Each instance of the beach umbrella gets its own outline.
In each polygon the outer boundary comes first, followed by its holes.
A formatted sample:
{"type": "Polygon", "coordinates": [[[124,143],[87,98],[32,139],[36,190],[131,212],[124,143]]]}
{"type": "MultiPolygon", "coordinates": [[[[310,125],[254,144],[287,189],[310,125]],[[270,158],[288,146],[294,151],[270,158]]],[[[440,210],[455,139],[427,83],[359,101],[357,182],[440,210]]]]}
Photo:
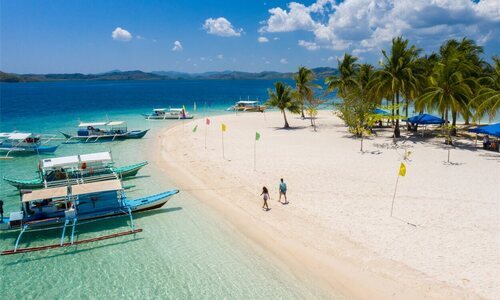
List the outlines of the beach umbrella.
{"type": "Polygon", "coordinates": [[[471,129],[467,130],[470,132],[485,134],[497,137],[500,137],[500,123],[496,123],[496,124],[487,125],[485,126],[481,126],[471,129]]]}

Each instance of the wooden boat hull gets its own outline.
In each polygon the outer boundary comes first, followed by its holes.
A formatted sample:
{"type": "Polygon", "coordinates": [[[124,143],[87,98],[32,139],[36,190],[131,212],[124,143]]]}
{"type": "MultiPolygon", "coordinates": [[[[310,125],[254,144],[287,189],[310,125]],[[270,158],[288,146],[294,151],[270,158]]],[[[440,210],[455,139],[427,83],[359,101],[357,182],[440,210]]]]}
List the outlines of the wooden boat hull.
{"type": "MultiPolygon", "coordinates": [[[[134,213],[146,211],[160,208],[166,204],[170,199],[173,196],[179,192],[179,190],[172,190],[134,200],[123,199],[124,206],[119,210],[103,211],[77,215],[79,222],[94,220],[127,214],[127,209],[130,207],[131,212],[134,213]]],[[[31,227],[45,227],[64,224],[65,220],[66,220],[64,216],[46,219],[42,221],[31,220],[29,221],[25,221],[24,224],[27,224],[31,227]]],[[[15,230],[20,228],[20,226],[9,226],[7,221],[7,223],[0,224],[4,226],[0,226],[0,230],[15,230]]]]}
{"type": "Polygon", "coordinates": [[[192,115],[188,115],[184,117],[174,116],[162,116],[148,115],[144,114],[142,115],[146,118],[144,119],[161,120],[177,120],[188,119],[192,119],[195,117],[192,115]]]}
{"type": "Polygon", "coordinates": [[[58,146],[37,146],[35,147],[11,148],[0,148],[0,153],[7,153],[10,155],[31,155],[49,153],[53,153],[57,150],[58,146]]]}
{"type": "Polygon", "coordinates": [[[125,133],[121,134],[116,134],[112,135],[110,134],[100,135],[80,136],[76,136],[61,132],[64,136],[69,140],[64,143],[92,143],[107,142],[120,140],[133,139],[139,139],[144,137],[149,130],[150,129],[144,130],[137,130],[129,131],[125,133]]]}
{"type": "MultiPolygon", "coordinates": [[[[39,178],[28,180],[12,178],[5,176],[2,179],[11,185],[19,189],[37,189],[44,187],[43,179],[39,178]]],[[[124,178],[136,176],[140,169],[147,165],[149,163],[147,161],[127,166],[115,168],[111,168],[111,171],[117,174],[119,178],[124,178]]]]}

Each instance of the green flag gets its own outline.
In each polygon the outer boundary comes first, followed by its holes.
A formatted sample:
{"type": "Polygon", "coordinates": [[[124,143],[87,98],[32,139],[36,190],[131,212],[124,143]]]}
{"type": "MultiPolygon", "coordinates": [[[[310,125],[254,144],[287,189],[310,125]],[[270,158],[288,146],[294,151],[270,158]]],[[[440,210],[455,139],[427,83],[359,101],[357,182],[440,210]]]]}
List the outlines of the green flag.
{"type": "Polygon", "coordinates": [[[196,125],[192,130],[193,133],[196,132],[198,125],[196,125]]]}
{"type": "Polygon", "coordinates": [[[261,135],[259,134],[261,133],[256,132],[255,139],[257,142],[259,140],[261,135]]]}

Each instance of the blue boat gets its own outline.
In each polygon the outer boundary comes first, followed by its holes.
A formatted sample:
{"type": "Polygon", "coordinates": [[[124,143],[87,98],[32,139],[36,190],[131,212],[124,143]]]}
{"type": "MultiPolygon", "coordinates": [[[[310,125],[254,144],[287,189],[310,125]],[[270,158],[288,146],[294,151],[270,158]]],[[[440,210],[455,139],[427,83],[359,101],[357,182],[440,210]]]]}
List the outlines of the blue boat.
{"type": "Polygon", "coordinates": [[[138,212],[160,208],[174,195],[178,193],[176,189],[138,199],[128,199],[120,180],[110,180],[93,182],[67,186],[62,186],[31,191],[21,196],[21,210],[13,212],[0,223],[0,230],[20,230],[14,249],[2,251],[0,255],[7,255],[31,252],[92,242],[140,232],[143,230],[135,227],[132,214],[138,212]],[[84,240],[75,241],[75,229],[77,225],[81,225],[99,219],[122,216],[129,216],[131,230],[84,240]],[[61,228],[61,238],[59,243],[44,246],[21,248],[19,246],[23,234],[30,231],[47,230],[61,228]],[[66,231],[70,232],[66,239],[66,231]]]}
{"type": "Polygon", "coordinates": [[[72,135],[67,133],[61,132],[67,140],[65,143],[94,143],[99,142],[120,140],[129,139],[139,139],[145,136],[149,129],[143,130],[135,130],[129,131],[127,128],[126,122],[122,121],[111,121],[107,122],[81,122],[78,126],[77,135],[72,135]]]}
{"type": "Polygon", "coordinates": [[[57,150],[58,146],[51,146],[45,145],[55,138],[54,136],[19,132],[10,132],[8,133],[0,133],[0,153],[5,153],[5,155],[0,157],[3,159],[12,158],[11,154],[25,154],[30,155],[37,154],[52,153],[57,150]]]}

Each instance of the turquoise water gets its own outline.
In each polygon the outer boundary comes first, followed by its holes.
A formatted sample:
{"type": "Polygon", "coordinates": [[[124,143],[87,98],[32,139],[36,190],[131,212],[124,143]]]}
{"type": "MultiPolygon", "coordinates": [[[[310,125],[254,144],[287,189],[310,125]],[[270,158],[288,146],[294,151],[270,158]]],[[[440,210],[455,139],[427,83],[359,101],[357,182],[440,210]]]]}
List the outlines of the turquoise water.
{"type": "MultiPolygon", "coordinates": [[[[73,247],[19,255],[0,257],[0,292],[2,299],[39,298],[115,299],[120,298],[215,299],[296,299],[325,297],[320,292],[302,283],[278,266],[209,208],[186,192],[182,192],[161,209],[141,214],[136,217],[136,224],[145,231],[134,236],[127,236],[73,247]]],[[[159,133],[160,129],[177,121],[146,121],[139,114],[160,106],[179,106],[183,104],[191,111],[193,102],[197,100],[198,114],[206,113],[217,114],[241,97],[264,98],[273,82],[259,81],[162,81],[155,82],[73,82],[0,85],[0,131],[21,130],[56,134],[60,130],[74,130],[78,121],[97,121],[105,118],[128,121],[131,129],[152,129],[144,139],[88,145],[62,145],[55,155],[111,151],[118,166],[146,160],[144,148],[159,133]]],[[[127,181],[125,185],[136,185],[126,193],[133,198],[175,188],[161,172],[155,162],[151,162],[135,179],[127,181]]],[[[78,239],[82,239],[127,230],[128,223],[125,217],[88,224],[77,228],[78,239]]],[[[7,175],[28,178],[35,176],[37,156],[28,156],[0,162],[0,176],[7,175]]],[[[23,247],[57,243],[61,231],[37,232],[27,234],[21,243],[23,247]]],[[[0,186],[0,198],[5,201],[5,211],[18,210],[19,200],[15,189],[1,181],[0,186]]],[[[12,249],[17,233],[0,233],[0,250],[12,249]]]]}

